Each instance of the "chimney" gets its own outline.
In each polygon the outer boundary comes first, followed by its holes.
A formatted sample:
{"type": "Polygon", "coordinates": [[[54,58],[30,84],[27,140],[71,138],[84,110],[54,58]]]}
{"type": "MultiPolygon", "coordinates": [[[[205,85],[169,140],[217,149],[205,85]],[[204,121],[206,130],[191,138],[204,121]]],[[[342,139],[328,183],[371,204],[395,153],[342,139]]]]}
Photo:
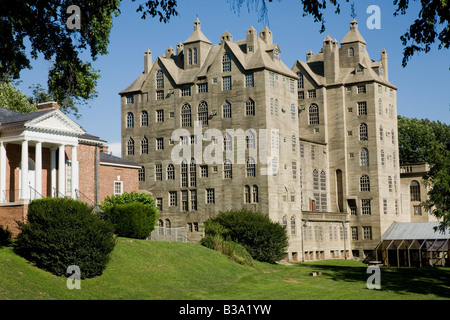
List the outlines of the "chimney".
{"type": "Polygon", "coordinates": [[[100,148],[100,152],[106,154],[108,154],[108,146],[106,145],[101,145],[100,148]]]}
{"type": "Polygon", "coordinates": [[[383,69],[383,75],[384,79],[388,80],[388,55],[386,50],[384,48],[381,53],[381,61],[383,69]]]}
{"type": "Polygon", "coordinates": [[[51,101],[50,102],[46,102],[37,104],[36,106],[38,110],[38,111],[49,110],[56,109],[60,109],[60,107],[57,102],[51,101]]]}
{"type": "Polygon", "coordinates": [[[176,47],[177,49],[176,51],[178,57],[182,52],[183,50],[183,46],[181,42],[179,42],[176,47]]]}
{"type": "Polygon", "coordinates": [[[150,50],[148,49],[147,49],[144,54],[144,73],[147,74],[149,73],[152,65],[152,54],[150,50]]]}

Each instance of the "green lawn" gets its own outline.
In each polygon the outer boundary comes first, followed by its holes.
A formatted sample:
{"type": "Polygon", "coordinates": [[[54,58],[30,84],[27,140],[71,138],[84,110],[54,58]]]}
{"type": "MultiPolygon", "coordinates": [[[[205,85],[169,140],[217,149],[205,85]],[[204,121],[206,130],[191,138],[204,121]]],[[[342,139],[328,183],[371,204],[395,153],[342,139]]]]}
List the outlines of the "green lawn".
{"type": "Polygon", "coordinates": [[[334,260],[288,265],[273,265],[255,262],[253,267],[237,265],[218,253],[199,245],[186,243],[156,242],[119,238],[110,262],[102,276],[93,279],[81,280],[81,290],[69,290],[66,286],[66,278],[58,277],[37,268],[14,253],[10,247],[0,247],[0,300],[52,299],[63,300],[69,299],[98,300],[121,299],[161,299],[182,300],[186,299],[233,300],[287,300],[300,299],[305,300],[316,299],[351,300],[402,299],[450,299],[450,269],[440,268],[406,269],[382,268],[381,275],[381,290],[369,290],[366,285],[366,280],[371,275],[366,273],[366,265],[355,261],[334,260]],[[309,276],[312,271],[321,271],[322,275],[314,277],[309,276]]]}

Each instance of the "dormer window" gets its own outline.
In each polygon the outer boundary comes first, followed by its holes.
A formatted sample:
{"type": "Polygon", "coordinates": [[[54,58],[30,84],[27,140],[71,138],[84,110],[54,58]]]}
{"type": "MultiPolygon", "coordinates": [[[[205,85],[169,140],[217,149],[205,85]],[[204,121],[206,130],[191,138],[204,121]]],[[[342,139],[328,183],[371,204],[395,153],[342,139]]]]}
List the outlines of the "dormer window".
{"type": "Polygon", "coordinates": [[[356,70],[357,73],[359,73],[363,72],[363,68],[361,65],[359,66],[358,67],[356,70]]]}
{"type": "Polygon", "coordinates": [[[280,54],[278,49],[276,47],[273,52],[273,59],[276,60],[280,60],[280,54]]]}

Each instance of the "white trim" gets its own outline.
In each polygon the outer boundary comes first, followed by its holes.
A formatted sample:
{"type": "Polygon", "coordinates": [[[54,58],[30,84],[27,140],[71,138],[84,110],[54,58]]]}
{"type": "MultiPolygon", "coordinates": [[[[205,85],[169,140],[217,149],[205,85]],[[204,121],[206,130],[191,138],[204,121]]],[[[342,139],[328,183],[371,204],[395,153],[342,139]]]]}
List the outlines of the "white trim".
{"type": "Polygon", "coordinates": [[[100,165],[103,165],[117,167],[121,167],[128,168],[139,169],[143,166],[137,165],[129,165],[121,164],[106,162],[100,162],[100,165]]]}

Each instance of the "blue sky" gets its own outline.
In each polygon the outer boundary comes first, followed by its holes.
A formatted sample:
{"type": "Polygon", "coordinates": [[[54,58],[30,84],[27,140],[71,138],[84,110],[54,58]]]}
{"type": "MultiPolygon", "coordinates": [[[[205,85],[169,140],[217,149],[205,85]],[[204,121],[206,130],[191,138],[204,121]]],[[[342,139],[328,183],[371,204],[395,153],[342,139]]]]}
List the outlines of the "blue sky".
{"type": "MultiPolygon", "coordinates": [[[[202,31],[213,44],[220,43],[220,37],[226,29],[232,35],[234,40],[244,39],[247,28],[252,26],[259,32],[266,24],[273,33],[274,42],[280,46],[282,60],[290,69],[296,60],[305,60],[309,48],[316,54],[321,49],[323,41],[327,34],[340,42],[349,30],[351,18],[349,3],[342,3],[341,14],[335,14],[332,6],[325,11],[326,29],[324,33],[320,33],[320,23],[314,22],[312,17],[302,17],[302,6],[300,0],[285,0],[268,3],[268,21],[261,21],[256,10],[248,11],[245,4],[239,13],[234,11],[227,0],[178,0],[178,15],[165,24],[156,19],[140,20],[140,13],[135,12],[138,3],[124,0],[121,7],[121,15],[114,19],[110,37],[109,54],[98,58],[93,64],[94,68],[100,71],[101,77],[98,81],[98,98],[81,107],[82,118],[76,120],[88,133],[98,136],[109,143],[114,154],[120,156],[118,145],[120,141],[120,99],[118,92],[129,86],[144,69],[144,52],[148,48],[152,51],[153,61],[171,45],[174,49],[179,41],[183,43],[193,31],[193,24],[196,17],[200,18],[202,31]]],[[[369,54],[373,60],[379,61],[382,48],[387,49],[389,60],[389,80],[398,87],[398,114],[412,118],[426,118],[450,124],[450,50],[437,50],[437,45],[427,54],[416,55],[411,59],[406,68],[401,67],[403,48],[400,38],[417,16],[420,9],[415,0],[407,15],[394,17],[394,7],[391,1],[360,0],[355,2],[356,18],[359,24],[359,30],[366,41],[369,54]],[[381,10],[381,29],[369,29],[365,23],[371,15],[365,12],[370,5],[378,5],[381,10]]],[[[45,88],[49,63],[41,59],[32,61],[33,70],[22,71],[20,89],[28,95],[32,95],[28,87],[32,84],[41,83],[45,88]]]]}

